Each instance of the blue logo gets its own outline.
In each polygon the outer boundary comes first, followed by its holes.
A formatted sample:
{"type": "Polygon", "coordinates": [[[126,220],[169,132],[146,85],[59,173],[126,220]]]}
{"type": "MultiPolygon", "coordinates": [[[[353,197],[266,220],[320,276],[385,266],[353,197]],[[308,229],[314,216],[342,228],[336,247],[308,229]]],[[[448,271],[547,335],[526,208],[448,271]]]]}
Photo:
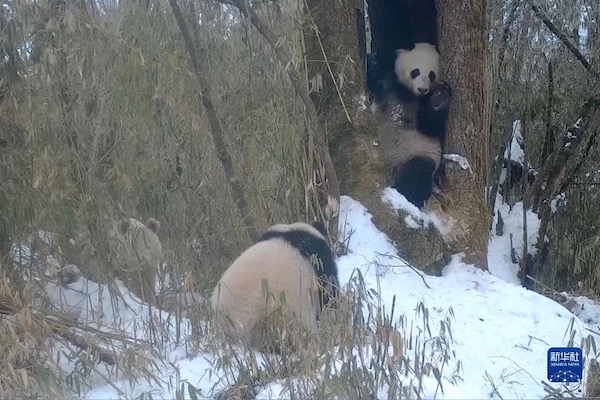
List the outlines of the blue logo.
{"type": "Polygon", "coordinates": [[[583,364],[582,349],[574,347],[562,348],[557,347],[555,348],[549,348],[547,355],[547,362],[548,368],[547,377],[550,382],[571,383],[580,382],[582,378],[583,364]]]}

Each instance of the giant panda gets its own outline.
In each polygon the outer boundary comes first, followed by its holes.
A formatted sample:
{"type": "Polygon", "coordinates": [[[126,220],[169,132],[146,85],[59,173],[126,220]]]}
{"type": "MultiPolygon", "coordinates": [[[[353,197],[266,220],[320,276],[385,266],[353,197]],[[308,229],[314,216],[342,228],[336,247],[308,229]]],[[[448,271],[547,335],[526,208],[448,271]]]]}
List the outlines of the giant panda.
{"type": "Polygon", "coordinates": [[[372,33],[372,53],[366,57],[367,85],[371,102],[371,108],[376,121],[380,144],[383,149],[384,163],[392,177],[391,185],[419,208],[431,197],[435,178],[439,177],[445,136],[445,129],[451,94],[450,86],[441,80],[437,31],[437,13],[434,0],[367,0],[372,33]]]}
{"type": "Polygon", "coordinates": [[[216,311],[217,321],[229,334],[233,333],[235,337],[263,350],[277,350],[277,344],[270,348],[270,344],[265,336],[265,325],[274,321],[269,318],[276,311],[280,312],[286,326],[297,327],[305,331],[314,332],[322,309],[326,306],[334,306],[334,301],[337,296],[339,284],[337,269],[332,252],[326,240],[326,232],[323,223],[308,224],[297,222],[290,224],[278,224],[267,229],[255,244],[242,253],[223,274],[213,291],[211,298],[212,308],[216,311]],[[265,296],[267,288],[269,295],[265,296]]]}
{"type": "Polygon", "coordinates": [[[420,209],[431,196],[436,173],[441,164],[448,111],[452,91],[449,85],[440,79],[439,54],[435,46],[428,43],[415,43],[413,50],[397,49],[393,72],[376,64],[367,71],[368,87],[372,97],[371,109],[375,118],[380,145],[383,149],[384,164],[392,176],[392,186],[420,209]]]}
{"type": "Polygon", "coordinates": [[[151,304],[156,304],[155,286],[157,274],[162,254],[162,246],[158,235],[161,225],[160,221],[150,217],[145,224],[134,218],[129,218],[121,221],[116,237],[115,245],[118,267],[115,275],[122,280],[127,288],[142,300],[151,304]]]}

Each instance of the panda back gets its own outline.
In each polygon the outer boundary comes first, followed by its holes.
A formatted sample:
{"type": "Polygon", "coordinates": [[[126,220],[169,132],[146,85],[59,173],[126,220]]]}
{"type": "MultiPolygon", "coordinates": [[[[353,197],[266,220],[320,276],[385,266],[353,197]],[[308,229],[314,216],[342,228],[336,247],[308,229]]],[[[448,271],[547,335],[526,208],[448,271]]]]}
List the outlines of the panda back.
{"type": "Polygon", "coordinates": [[[319,280],[322,284],[329,283],[339,287],[337,268],[331,249],[325,239],[302,229],[297,230],[283,231],[266,231],[259,239],[259,243],[263,241],[279,240],[284,242],[308,262],[312,265],[314,272],[319,280]]]}
{"type": "Polygon", "coordinates": [[[269,239],[257,243],[249,248],[237,258],[225,272],[213,292],[211,299],[213,307],[227,314],[242,332],[251,330],[256,323],[266,317],[271,311],[279,306],[281,293],[284,292],[287,306],[294,315],[301,320],[302,325],[309,328],[315,326],[316,316],[316,303],[314,297],[314,293],[317,283],[315,275],[307,260],[294,248],[282,239],[269,239]],[[269,300],[265,298],[265,281],[268,282],[269,300]]]}
{"type": "Polygon", "coordinates": [[[379,128],[380,130],[379,136],[380,140],[380,144],[383,148],[384,162],[388,168],[396,168],[405,164],[410,160],[416,157],[424,157],[433,161],[437,170],[441,162],[442,149],[440,141],[424,135],[416,129],[384,126],[379,128]]]}

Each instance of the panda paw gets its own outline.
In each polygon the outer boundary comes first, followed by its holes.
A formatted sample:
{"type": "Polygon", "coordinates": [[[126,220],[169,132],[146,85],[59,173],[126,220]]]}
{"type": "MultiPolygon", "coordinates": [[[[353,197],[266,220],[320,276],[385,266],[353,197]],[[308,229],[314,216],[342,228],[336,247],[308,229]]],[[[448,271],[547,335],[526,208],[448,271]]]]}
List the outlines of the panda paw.
{"type": "Polygon", "coordinates": [[[446,110],[449,106],[452,95],[452,90],[449,84],[444,81],[440,81],[438,85],[431,95],[430,100],[430,104],[434,111],[439,111],[446,110]]]}

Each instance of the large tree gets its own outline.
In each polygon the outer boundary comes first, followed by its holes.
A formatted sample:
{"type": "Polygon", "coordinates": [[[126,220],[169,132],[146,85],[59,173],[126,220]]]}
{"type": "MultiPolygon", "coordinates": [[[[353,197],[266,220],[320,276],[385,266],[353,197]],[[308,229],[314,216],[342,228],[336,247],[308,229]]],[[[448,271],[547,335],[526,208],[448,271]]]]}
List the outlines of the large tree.
{"type": "Polygon", "coordinates": [[[443,70],[453,89],[453,97],[447,129],[446,153],[455,154],[465,157],[471,168],[464,169],[458,163],[446,162],[446,183],[444,190],[448,203],[448,214],[457,220],[459,224],[455,228],[456,237],[452,247],[465,253],[467,261],[482,267],[487,267],[487,249],[490,215],[485,199],[485,188],[488,180],[489,150],[489,131],[490,103],[487,98],[487,83],[485,77],[485,63],[486,1],[454,0],[437,0],[439,39],[439,45],[443,70]]]}

